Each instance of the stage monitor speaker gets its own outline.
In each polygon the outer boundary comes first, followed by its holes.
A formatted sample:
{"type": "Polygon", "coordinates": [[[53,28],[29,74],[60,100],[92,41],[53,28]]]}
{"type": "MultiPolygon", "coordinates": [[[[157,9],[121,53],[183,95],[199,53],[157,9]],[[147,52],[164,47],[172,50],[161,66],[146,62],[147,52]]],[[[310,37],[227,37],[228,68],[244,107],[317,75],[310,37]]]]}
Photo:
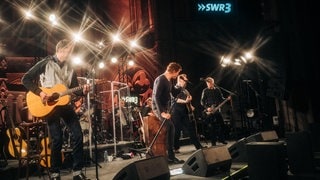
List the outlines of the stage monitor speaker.
{"type": "Polygon", "coordinates": [[[256,180],[278,180],[287,179],[287,174],[288,168],[287,168],[285,148],[284,142],[252,142],[247,144],[248,168],[249,179],[256,180]]]}
{"type": "Polygon", "coordinates": [[[228,150],[226,146],[218,146],[202,150],[200,149],[193,153],[184,164],[182,167],[183,173],[185,174],[204,177],[212,176],[213,175],[221,172],[225,172],[229,171],[232,163],[232,160],[228,150]]]}
{"type": "Polygon", "coordinates": [[[275,142],[279,140],[278,136],[276,132],[277,131],[272,130],[270,131],[263,131],[252,135],[247,137],[246,139],[247,143],[254,142],[275,142]]]}
{"type": "Polygon", "coordinates": [[[233,144],[228,148],[230,154],[233,162],[247,162],[247,156],[246,145],[247,143],[246,138],[242,138],[233,144]]]}
{"type": "Polygon", "coordinates": [[[278,136],[276,132],[277,131],[262,131],[264,132],[260,132],[239,140],[230,146],[228,149],[231,155],[233,162],[247,162],[247,155],[246,144],[253,142],[275,142],[279,140],[278,136]]]}
{"type": "Polygon", "coordinates": [[[125,167],[114,176],[113,180],[169,180],[170,178],[170,173],[167,161],[163,156],[156,156],[158,157],[154,157],[134,162],[130,164],[125,167]]]}

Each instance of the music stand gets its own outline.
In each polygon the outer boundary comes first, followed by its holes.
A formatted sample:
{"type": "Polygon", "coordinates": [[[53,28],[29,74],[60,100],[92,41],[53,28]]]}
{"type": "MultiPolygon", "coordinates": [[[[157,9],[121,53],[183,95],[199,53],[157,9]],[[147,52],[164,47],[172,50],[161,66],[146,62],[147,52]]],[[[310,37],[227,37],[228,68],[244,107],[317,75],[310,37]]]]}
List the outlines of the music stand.
{"type": "MultiPolygon", "coordinates": [[[[120,103],[121,93],[120,95],[121,90],[126,89],[129,91],[129,88],[127,84],[125,83],[114,81],[112,81],[110,82],[111,86],[111,90],[103,91],[99,93],[103,94],[101,93],[107,93],[111,92],[112,110],[113,128],[113,136],[114,148],[114,152],[115,156],[117,153],[116,140],[116,122],[115,111],[114,92],[117,92],[118,96],[118,100],[120,103]],[[116,85],[120,85],[124,86],[120,88],[115,90],[114,87],[116,85]]],[[[123,132],[122,125],[120,125],[120,129],[121,141],[123,140],[123,132]]],[[[123,113],[120,113],[120,118],[122,118],[121,115],[123,113]]],[[[119,103],[119,109],[121,108],[119,103]]]]}

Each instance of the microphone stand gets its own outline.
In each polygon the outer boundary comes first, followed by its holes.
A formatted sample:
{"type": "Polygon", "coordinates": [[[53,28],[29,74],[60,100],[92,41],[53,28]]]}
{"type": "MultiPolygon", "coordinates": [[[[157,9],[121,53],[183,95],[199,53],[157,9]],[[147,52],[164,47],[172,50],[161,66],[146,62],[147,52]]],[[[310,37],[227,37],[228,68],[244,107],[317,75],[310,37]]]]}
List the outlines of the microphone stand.
{"type": "Polygon", "coordinates": [[[224,88],[219,86],[216,84],[214,86],[232,95],[238,96],[237,95],[237,93],[235,93],[224,88]]]}
{"type": "MultiPolygon", "coordinates": [[[[96,101],[94,96],[93,100],[94,98],[94,102],[92,106],[93,110],[93,114],[91,116],[90,113],[90,91],[87,95],[88,111],[89,111],[87,115],[92,117],[88,117],[89,121],[89,144],[90,150],[89,148],[90,154],[90,159],[95,163],[96,179],[98,180],[98,167],[102,168],[100,167],[102,166],[98,164],[98,158],[97,137],[97,117],[99,117],[95,114],[97,113],[96,106],[96,101]],[[92,159],[92,149],[91,147],[92,143],[91,138],[91,133],[93,133],[95,156],[95,160],[92,159]],[[91,132],[91,128],[92,130],[94,132],[91,132]],[[92,129],[92,125],[93,123],[93,127],[92,129]]],[[[93,95],[94,94],[96,94],[95,79],[95,72],[94,68],[92,68],[91,75],[92,80],[91,85],[93,95]]],[[[90,83],[90,79],[91,78],[87,79],[87,83],[90,83]]]]}

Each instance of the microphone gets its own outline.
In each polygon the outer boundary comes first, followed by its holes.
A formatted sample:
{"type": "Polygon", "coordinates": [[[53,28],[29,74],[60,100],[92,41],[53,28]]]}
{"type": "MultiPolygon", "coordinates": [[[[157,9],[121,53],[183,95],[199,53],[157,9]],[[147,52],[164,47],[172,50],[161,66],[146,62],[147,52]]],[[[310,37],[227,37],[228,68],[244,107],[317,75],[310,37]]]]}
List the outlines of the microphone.
{"type": "Polygon", "coordinates": [[[192,84],[189,80],[184,78],[181,76],[181,79],[187,83],[191,84],[192,86],[192,84]]]}
{"type": "Polygon", "coordinates": [[[246,83],[252,82],[252,81],[248,79],[249,80],[241,80],[244,82],[248,82],[246,83]]]}
{"type": "Polygon", "coordinates": [[[193,84],[188,80],[185,81],[191,85],[193,84]]]}
{"type": "Polygon", "coordinates": [[[205,78],[201,77],[200,80],[201,81],[205,81],[205,78]]]}

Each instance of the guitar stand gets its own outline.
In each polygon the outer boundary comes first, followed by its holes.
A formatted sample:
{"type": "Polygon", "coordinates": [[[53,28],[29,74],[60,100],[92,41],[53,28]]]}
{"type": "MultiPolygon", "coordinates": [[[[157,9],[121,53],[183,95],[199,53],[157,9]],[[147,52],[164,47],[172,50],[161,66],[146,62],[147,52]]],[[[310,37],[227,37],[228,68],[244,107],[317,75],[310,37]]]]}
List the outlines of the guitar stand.
{"type": "MultiPolygon", "coordinates": [[[[45,145],[45,157],[42,157],[41,153],[40,155],[40,148],[36,147],[38,148],[34,151],[35,150],[31,149],[31,145],[30,128],[32,127],[36,127],[46,125],[42,122],[21,122],[19,126],[24,128],[25,132],[26,132],[27,146],[26,150],[27,152],[27,156],[25,157],[21,157],[20,155],[19,166],[19,170],[23,164],[25,164],[27,168],[26,173],[26,179],[30,178],[29,177],[29,165],[33,162],[34,162],[38,165],[37,166],[39,173],[41,173],[41,169],[40,164],[42,160],[44,160],[46,164],[46,167],[49,167],[48,162],[47,148],[45,145]],[[25,163],[22,164],[22,160],[25,160],[25,163]]],[[[22,145],[21,142],[20,145],[22,145]]],[[[21,156],[21,151],[20,153],[21,156]]],[[[49,176],[49,171],[48,174],[49,176]]],[[[21,146],[20,149],[21,150],[21,146]]]]}

